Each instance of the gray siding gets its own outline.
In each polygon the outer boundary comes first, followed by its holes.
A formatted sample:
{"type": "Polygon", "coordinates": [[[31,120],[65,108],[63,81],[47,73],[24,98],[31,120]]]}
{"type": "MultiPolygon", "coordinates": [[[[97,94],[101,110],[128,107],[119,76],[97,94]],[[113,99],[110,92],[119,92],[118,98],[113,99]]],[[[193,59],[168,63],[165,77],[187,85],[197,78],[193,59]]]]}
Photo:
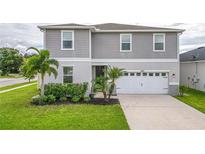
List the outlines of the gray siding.
{"type": "Polygon", "coordinates": [[[46,49],[48,49],[50,51],[51,55],[51,57],[60,58],[72,58],[76,57],[81,58],[88,58],[89,56],[89,30],[74,30],[74,50],[61,50],[61,30],[46,30],[46,34],[45,39],[46,43],[46,49]]]}
{"type": "Polygon", "coordinates": [[[157,52],[153,52],[153,33],[132,33],[132,52],[125,53],[121,52],[120,51],[120,33],[92,33],[92,58],[98,58],[96,59],[105,58],[155,58],[177,58],[177,33],[166,33],[166,41],[165,46],[166,52],[161,52],[163,53],[157,52]]]}

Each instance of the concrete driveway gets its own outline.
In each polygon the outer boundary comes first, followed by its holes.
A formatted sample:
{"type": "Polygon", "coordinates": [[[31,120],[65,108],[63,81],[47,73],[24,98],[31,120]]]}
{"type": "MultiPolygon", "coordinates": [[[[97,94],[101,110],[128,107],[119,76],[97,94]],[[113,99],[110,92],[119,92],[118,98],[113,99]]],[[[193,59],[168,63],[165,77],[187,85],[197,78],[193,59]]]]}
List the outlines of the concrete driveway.
{"type": "Polygon", "coordinates": [[[189,106],[172,97],[168,95],[119,95],[118,97],[120,100],[121,104],[129,125],[131,129],[138,130],[194,130],[205,129],[205,114],[204,114],[189,106]]]}

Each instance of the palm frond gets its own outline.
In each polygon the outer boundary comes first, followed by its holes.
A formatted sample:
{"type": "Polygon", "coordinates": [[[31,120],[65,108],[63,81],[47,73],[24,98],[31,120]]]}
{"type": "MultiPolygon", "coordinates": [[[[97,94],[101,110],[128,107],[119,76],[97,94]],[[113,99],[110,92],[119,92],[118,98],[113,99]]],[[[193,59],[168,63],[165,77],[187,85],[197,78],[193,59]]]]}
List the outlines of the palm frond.
{"type": "Polygon", "coordinates": [[[58,69],[59,63],[57,60],[53,59],[49,59],[47,62],[52,65],[55,65],[58,69]]]}
{"type": "Polygon", "coordinates": [[[34,50],[38,53],[40,53],[40,50],[36,49],[38,48],[33,47],[29,47],[26,51],[30,50],[34,50]]]}
{"type": "Polygon", "coordinates": [[[58,73],[56,69],[54,67],[50,67],[49,69],[50,71],[50,75],[52,73],[56,79],[58,74],[58,73]]]}

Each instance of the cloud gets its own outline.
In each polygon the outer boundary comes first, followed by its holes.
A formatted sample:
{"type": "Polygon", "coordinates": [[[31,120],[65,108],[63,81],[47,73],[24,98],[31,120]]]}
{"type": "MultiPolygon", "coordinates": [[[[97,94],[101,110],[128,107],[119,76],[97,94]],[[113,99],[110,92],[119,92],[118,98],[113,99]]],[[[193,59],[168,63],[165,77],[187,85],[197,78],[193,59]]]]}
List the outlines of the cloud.
{"type": "Polygon", "coordinates": [[[0,24],[0,47],[10,47],[14,48],[19,49],[21,53],[24,53],[26,49],[27,48],[33,46],[38,48],[42,48],[42,43],[43,45],[42,39],[43,41],[43,35],[37,27],[38,24],[24,24],[12,23],[14,24],[7,23],[9,24],[5,23],[4,24],[0,24]]]}

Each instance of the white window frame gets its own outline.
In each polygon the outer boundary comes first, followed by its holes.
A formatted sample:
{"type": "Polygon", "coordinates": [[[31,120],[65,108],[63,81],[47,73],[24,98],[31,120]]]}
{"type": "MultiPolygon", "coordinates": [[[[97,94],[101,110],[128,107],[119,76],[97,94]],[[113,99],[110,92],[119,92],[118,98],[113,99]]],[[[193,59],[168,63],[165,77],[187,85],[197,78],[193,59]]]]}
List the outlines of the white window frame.
{"type": "Polygon", "coordinates": [[[65,65],[63,66],[62,67],[62,71],[63,75],[62,76],[62,83],[64,83],[64,76],[71,76],[71,75],[64,75],[64,69],[63,71],[64,67],[71,67],[72,69],[72,83],[73,83],[74,77],[74,72],[73,74],[74,69],[74,65],[65,65]]]}
{"type": "Polygon", "coordinates": [[[164,33],[154,33],[153,36],[153,51],[156,52],[165,52],[165,48],[166,38],[166,34],[164,33]],[[155,36],[157,35],[162,35],[163,37],[163,50],[155,50],[155,36]]]}
{"type": "Polygon", "coordinates": [[[132,52],[132,34],[128,33],[122,33],[124,34],[120,34],[120,52],[132,52]],[[130,43],[130,50],[122,50],[122,43],[130,43]],[[122,39],[123,35],[129,35],[130,37],[130,42],[122,42],[122,39]]]}
{"type": "Polygon", "coordinates": [[[74,30],[61,30],[61,50],[74,50],[74,30]],[[63,48],[63,33],[65,32],[71,32],[72,34],[72,48],[63,48]]]}

